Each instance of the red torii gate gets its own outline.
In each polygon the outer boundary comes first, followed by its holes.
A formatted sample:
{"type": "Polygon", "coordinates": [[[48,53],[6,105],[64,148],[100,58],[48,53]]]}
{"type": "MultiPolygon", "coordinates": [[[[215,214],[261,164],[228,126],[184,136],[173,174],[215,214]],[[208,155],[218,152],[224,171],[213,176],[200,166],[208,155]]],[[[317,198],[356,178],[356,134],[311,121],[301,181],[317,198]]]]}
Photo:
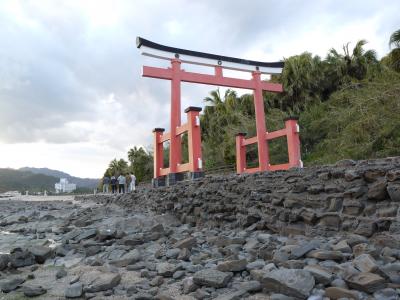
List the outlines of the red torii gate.
{"type": "Polygon", "coordinates": [[[284,170],[294,167],[303,167],[300,158],[300,152],[299,129],[296,118],[289,118],[285,120],[285,128],[274,132],[266,132],[263,91],[276,92],[283,92],[282,84],[261,81],[261,73],[267,74],[280,73],[283,67],[283,62],[268,63],[252,61],[165,46],[137,37],[137,47],[142,49],[144,55],[171,61],[171,68],[163,68],[143,66],[143,76],[167,80],[171,80],[171,105],[170,132],[165,134],[163,128],[155,128],[154,133],[154,178],[153,182],[155,186],[164,185],[163,176],[167,176],[167,185],[173,184],[177,181],[182,179],[182,172],[190,171],[193,179],[202,175],[202,164],[199,113],[202,108],[190,107],[184,111],[188,113],[188,123],[181,125],[181,82],[187,82],[228,87],[250,89],[254,91],[254,100],[257,136],[248,139],[244,139],[245,133],[239,133],[236,138],[237,173],[249,173],[261,171],[284,170]],[[287,136],[289,163],[278,165],[270,165],[268,145],[266,141],[283,136],[287,136]],[[259,166],[255,168],[246,168],[246,158],[245,145],[257,143],[259,162],[259,166]],[[182,63],[196,64],[214,68],[214,75],[188,72],[181,68],[182,63]],[[188,132],[189,163],[181,164],[182,159],[181,148],[181,134],[188,132]],[[251,79],[242,79],[223,76],[223,68],[253,73],[251,79]],[[163,168],[163,142],[170,140],[169,168],[163,168]]]}

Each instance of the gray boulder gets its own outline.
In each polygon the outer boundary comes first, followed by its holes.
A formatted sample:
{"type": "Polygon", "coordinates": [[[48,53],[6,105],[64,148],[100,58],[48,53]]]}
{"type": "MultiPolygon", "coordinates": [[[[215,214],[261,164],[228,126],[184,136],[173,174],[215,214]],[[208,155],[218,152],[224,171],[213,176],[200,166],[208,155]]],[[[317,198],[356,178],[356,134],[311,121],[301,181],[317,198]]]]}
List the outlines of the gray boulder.
{"type": "Polygon", "coordinates": [[[24,286],[23,285],[22,290],[25,296],[30,297],[36,297],[44,294],[48,291],[41,286],[24,286]]]}
{"type": "Polygon", "coordinates": [[[358,273],[360,274],[355,274],[350,276],[345,279],[349,287],[366,292],[367,293],[373,293],[383,288],[384,288],[385,279],[380,276],[376,274],[372,273],[358,273]]]}
{"type": "Polygon", "coordinates": [[[232,277],[234,275],[231,273],[227,273],[223,272],[213,269],[204,269],[199,271],[194,274],[193,279],[194,283],[200,286],[205,286],[217,288],[221,288],[226,287],[226,286],[232,277]]]}
{"type": "Polygon", "coordinates": [[[309,271],[304,270],[292,269],[280,269],[264,274],[261,280],[262,286],[272,292],[283,294],[285,295],[302,299],[306,299],[309,295],[315,284],[314,278],[309,271]]]}
{"type": "Polygon", "coordinates": [[[31,252],[27,251],[15,251],[17,252],[13,252],[10,256],[10,260],[12,267],[16,268],[28,266],[35,264],[35,258],[33,254],[31,252]]]}
{"type": "Polygon", "coordinates": [[[0,254],[0,271],[1,271],[7,268],[8,264],[10,260],[10,259],[9,255],[5,254],[0,254]]]}
{"type": "Polygon", "coordinates": [[[197,242],[196,238],[194,237],[189,237],[175,243],[174,247],[177,248],[183,249],[185,248],[189,249],[189,250],[195,246],[196,246],[197,242]]]}
{"type": "Polygon", "coordinates": [[[30,248],[29,247],[29,252],[33,254],[37,263],[42,264],[49,258],[52,256],[53,251],[51,248],[44,246],[37,245],[30,248]]]}
{"type": "Polygon", "coordinates": [[[110,264],[119,267],[125,267],[128,265],[134,264],[139,261],[140,261],[141,257],[141,256],[140,252],[136,249],[133,250],[121,256],[120,258],[110,261],[110,264]]]}
{"type": "Polygon", "coordinates": [[[21,278],[15,278],[8,280],[4,280],[0,282],[0,287],[2,292],[7,293],[8,293],[14,290],[20,286],[21,284],[25,282],[25,279],[21,278]]]}
{"type": "Polygon", "coordinates": [[[158,274],[164,277],[172,277],[175,272],[180,269],[180,266],[178,265],[173,264],[165,262],[166,263],[162,262],[164,263],[159,263],[156,265],[156,269],[158,274]]]}
{"type": "Polygon", "coordinates": [[[241,259],[239,260],[229,260],[222,262],[221,263],[217,265],[217,270],[221,271],[222,272],[238,272],[242,271],[246,269],[247,261],[246,259],[241,259]]]}
{"type": "Polygon", "coordinates": [[[83,292],[83,286],[81,282],[77,282],[75,283],[70,285],[66,288],[65,293],[65,297],[68,298],[77,298],[81,296],[83,292]]]}
{"type": "Polygon", "coordinates": [[[91,271],[83,274],[80,279],[85,286],[85,291],[90,293],[95,292],[105,291],[111,289],[119,284],[121,280],[121,276],[117,273],[103,272],[96,270],[95,271],[91,271]]]}

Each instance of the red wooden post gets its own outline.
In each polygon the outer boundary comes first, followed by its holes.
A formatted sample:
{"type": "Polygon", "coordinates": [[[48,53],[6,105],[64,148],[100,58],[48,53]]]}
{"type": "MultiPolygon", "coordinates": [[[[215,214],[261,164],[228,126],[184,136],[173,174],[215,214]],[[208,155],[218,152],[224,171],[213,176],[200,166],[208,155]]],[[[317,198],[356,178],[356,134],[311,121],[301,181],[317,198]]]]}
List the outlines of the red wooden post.
{"type": "Polygon", "coordinates": [[[172,69],[171,78],[171,102],[170,135],[170,151],[169,155],[170,167],[170,173],[177,173],[177,167],[181,162],[181,136],[176,134],[177,127],[181,126],[181,69],[180,67],[182,62],[178,59],[172,59],[171,62],[172,69]]]}
{"type": "Polygon", "coordinates": [[[189,170],[192,172],[202,172],[202,161],[201,140],[200,123],[199,114],[202,109],[199,107],[188,107],[185,111],[187,114],[188,136],[188,140],[189,162],[189,170]]]}
{"type": "Polygon", "coordinates": [[[265,119],[264,104],[262,92],[263,92],[261,80],[261,72],[257,71],[252,73],[253,77],[254,85],[254,97],[255,113],[256,121],[257,139],[259,166],[259,171],[264,171],[268,170],[269,164],[269,154],[268,145],[266,139],[266,130],[265,119]]]}
{"type": "Polygon", "coordinates": [[[289,167],[302,167],[302,164],[300,150],[299,127],[297,122],[298,118],[294,117],[290,117],[285,119],[285,125],[287,132],[287,141],[288,149],[289,163],[289,167]]]}
{"type": "Polygon", "coordinates": [[[246,154],[245,145],[243,145],[246,133],[238,133],[236,136],[236,165],[237,173],[240,174],[244,172],[246,167],[246,154]]]}
{"type": "Polygon", "coordinates": [[[163,167],[163,144],[161,140],[164,130],[163,128],[156,128],[153,130],[154,138],[154,178],[157,178],[161,176],[160,171],[163,167]]]}

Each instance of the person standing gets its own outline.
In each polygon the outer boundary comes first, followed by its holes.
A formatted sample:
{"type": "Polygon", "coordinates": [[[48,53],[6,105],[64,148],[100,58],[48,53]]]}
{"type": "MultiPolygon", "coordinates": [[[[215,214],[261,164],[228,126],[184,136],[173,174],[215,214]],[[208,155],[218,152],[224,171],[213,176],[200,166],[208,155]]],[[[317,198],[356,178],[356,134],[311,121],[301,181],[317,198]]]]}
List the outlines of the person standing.
{"type": "Polygon", "coordinates": [[[118,179],[119,189],[119,193],[125,193],[125,189],[126,179],[124,175],[122,174],[120,175],[119,175],[118,179]]]}
{"type": "Polygon", "coordinates": [[[111,178],[111,182],[112,194],[116,193],[116,188],[117,180],[115,176],[112,176],[111,178]]]}
{"type": "Polygon", "coordinates": [[[129,187],[130,192],[135,191],[135,187],[136,179],[135,175],[132,172],[130,175],[131,182],[130,183],[130,189],[129,187]]]}
{"type": "Polygon", "coordinates": [[[109,189],[110,179],[108,176],[109,175],[105,175],[103,178],[103,193],[109,193],[109,189]]]}

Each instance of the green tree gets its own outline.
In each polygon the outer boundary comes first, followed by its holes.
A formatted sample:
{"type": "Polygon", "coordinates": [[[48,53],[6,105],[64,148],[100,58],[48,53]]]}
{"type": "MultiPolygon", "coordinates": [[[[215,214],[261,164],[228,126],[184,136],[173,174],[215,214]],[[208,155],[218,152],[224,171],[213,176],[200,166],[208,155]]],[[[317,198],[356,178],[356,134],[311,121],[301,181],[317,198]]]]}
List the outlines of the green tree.
{"type": "Polygon", "coordinates": [[[136,177],[138,182],[149,180],[153,177],[153,158],[152,154],[145,150],[144,148],[135,146],[128,151],[128,160],[130,161],[130,165],[129,170],[134,173],[136,177]]]}

